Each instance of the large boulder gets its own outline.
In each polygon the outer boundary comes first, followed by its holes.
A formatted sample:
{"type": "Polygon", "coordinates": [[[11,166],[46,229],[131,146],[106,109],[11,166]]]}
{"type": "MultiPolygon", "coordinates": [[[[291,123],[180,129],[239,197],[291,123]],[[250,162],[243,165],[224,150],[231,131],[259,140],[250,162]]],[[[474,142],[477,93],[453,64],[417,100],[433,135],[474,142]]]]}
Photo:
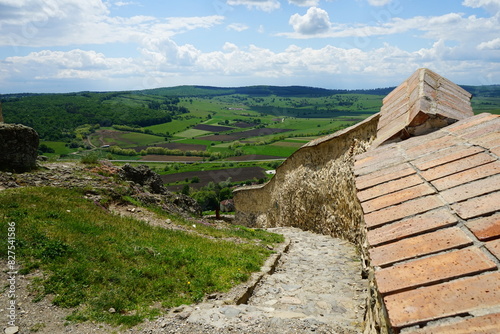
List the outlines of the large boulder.
{"type": "Polygon", "coordinates": [[[144,187],[149,190],[153,193],[158,194],[162,194],[166,193],[166,189],[163,185],[163,182],[159,175],[153,171],[146,165],[141,165],[134,167],[129,164],[125,164],[121,169],[119,173],[121,177],[127,180],[132,181],[144,187]]]}
{"type": "Polygon", "coordinates": [[[23,172],[29,171],[36,168],[37,157],[38,153],[39,139],[37,132],[33,129],[24,125],[0,123],[0,170],[6,171],[23,172]]]}

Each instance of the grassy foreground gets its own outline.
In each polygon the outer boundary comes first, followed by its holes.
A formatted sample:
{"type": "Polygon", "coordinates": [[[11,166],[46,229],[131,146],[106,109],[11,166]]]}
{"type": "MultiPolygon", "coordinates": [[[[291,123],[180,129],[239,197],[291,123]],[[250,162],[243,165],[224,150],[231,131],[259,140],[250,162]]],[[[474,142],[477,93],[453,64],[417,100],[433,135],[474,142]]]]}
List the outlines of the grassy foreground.
{"type": "MultiPolygon", "coordinates": [[[[228,291],[233,286],[247,280],[251,272],[257,271],[271,252],[264,245],[283,241],[282,237],[262,231],[239,227],[222,229],[200,224],[196,234],[153,227],[141,221],[111,215],[101,207],[84,198],[81,191],[47,187],[43,188],[19,188],[0,192],[0,218],[2,234],[8,231],[8,223],[16,222],[16,259],[25,274],[38,269],[45,274],[37,278],[34,285],[35,301],[49,294],[54,296],[53,303],[61,307],[74,308],[70,321],[82,321],[91,320],[118,325],[132,326],[147,318],[159,314],[161,309],[199,301],[208,293],[228,291]],[[240,238],[238,243],[220,240],[227,236],[240,238]],[[117,312],[108,312],[112,308],[117,312]]],[[[4,237],[0,243],[0,257],[7,258],[7,241],[4,237]]]]}

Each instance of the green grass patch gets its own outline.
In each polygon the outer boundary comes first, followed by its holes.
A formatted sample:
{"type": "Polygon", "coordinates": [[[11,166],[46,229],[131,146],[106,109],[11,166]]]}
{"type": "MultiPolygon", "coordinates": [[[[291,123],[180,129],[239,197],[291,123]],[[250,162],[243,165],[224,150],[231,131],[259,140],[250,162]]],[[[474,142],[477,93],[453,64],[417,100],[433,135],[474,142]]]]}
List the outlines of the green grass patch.
{"type": "Polygon", "coordinates": [[[190,129],[176,134],[175,136],[180,137],[187,138],[200,136],[205,135],[210,133],[209,131],[194,129],[190,129]]]}
{"type": "Polygon", "coordinates": [[[287,157],[294,153],[299,147],[284,147],[268,145],[263,146],[248,146],[240,147],[244,154],[251,155],[265,155],[283,157],[287,157]]]}
{"type": "MultiPolygon", "coordinates": [[[[218,291],[227,291],[233,286],[247,280],[251,272],[257,271],[270,253],[261,242],[278,242],[283,239],[263,231],[234,227],[226,231],[201,224],[196,230],[200,235],[154,227],[140,221],[112,215],[92,202],[85,199],[80,191],[55,188],[20,188],[0,192],[0,230],[8,232],[8,224],[16,223],[16,256],[24,274],[38,268],[45,274],[33,284],[36,301],[50,294],[54,296],[53,303],[61,307],[75,307],[75,311],[68,320],[105,322],[115,325],[131,326],[158,314],[162,311],[150,307],[158,302],[168,308],[200,301],[206,294],[218,291]],[[245,240],[265,240],[258,243],[250,242],[236,243],[205,238],[203,235],[235,236],[245,240]],[[110,313],[109,308],[114,308],[116,312],[110,313]]],[[[7,237],[0,240],[0,257],[7,258],[7,237]]]]}

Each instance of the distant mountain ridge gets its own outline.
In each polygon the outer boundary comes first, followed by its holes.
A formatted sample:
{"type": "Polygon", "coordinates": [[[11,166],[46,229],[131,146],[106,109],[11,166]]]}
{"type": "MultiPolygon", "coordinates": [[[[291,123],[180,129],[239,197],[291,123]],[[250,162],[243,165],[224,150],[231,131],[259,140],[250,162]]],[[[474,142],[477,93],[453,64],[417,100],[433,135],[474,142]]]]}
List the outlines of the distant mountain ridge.
{"type": "MultiPolygon", "coordinates": [[[[285,97],[289,96],[304,97],[316,97],[327,96],[337,94],[356,94],[387,95],[396,87],[389,87],[369,89],[329,89],[316,87],[302,86],[279,86],[263,85],[232,87],[225,87],[194,85],[180,85],[182,86],[164,87],[140,90],[108,91],[86,91],[67,93],[20,93],[0,94],[0,98],[7,98],[54,94],[56,95],[98,93],[115,93],[117,94],[130,93],[159,96],[193,97],[210,96],[218,96],[236,94],[244,94],[254,96],[264,96],[273,95],[285,97]]],[[[475,96],[492,97],[500,97],[500,85],[483,85],[479,86],[467,85],[459,85],[463,88],[471,93],[475,96]]]]}

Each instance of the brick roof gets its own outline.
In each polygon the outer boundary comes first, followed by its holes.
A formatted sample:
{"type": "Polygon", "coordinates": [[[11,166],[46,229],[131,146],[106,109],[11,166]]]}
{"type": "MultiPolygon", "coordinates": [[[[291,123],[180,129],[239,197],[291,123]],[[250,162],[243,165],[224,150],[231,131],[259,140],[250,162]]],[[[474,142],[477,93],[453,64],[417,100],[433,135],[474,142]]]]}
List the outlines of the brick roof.
{"type": "Polygon", "coordinates": [[[405,329],[404,333],[499,333],[500,327],[500,115],[482,114],[466,118],[432,133],[381,146],[356,157],[355,170],[358,195],[364,212],[372,264],[375,268],[375,279],[386,308],[389,320],[396,332],[405,329]]]}
{"type": "Polygon", "coordinates": [[[452,82],[430,70],[422,67],[384,98],[377,130],[377,138],[372,145],[377,146],[389,140],[396,138],[407,139],[410,135],[426,133],[433,127],[441,127],[453,122],[473,116],[473,112],[470,102],[471,94],[452,82]]]}

